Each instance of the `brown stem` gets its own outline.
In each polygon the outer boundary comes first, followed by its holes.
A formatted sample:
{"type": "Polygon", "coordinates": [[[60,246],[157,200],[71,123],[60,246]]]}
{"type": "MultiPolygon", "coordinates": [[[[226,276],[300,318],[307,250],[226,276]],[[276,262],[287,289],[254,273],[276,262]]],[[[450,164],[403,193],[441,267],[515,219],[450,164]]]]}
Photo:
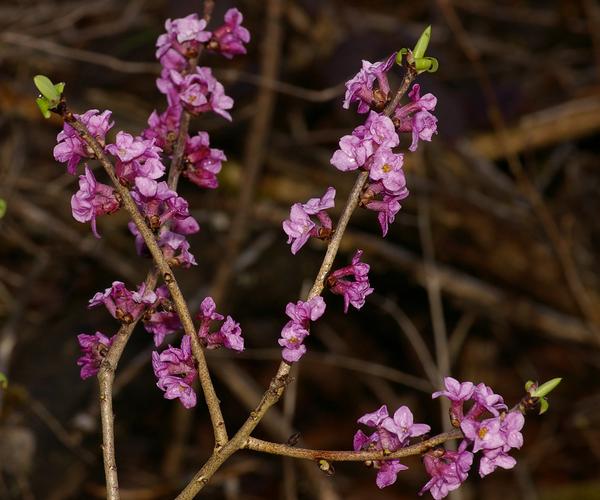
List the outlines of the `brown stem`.
{"type": "MultiPolygon", "coordinates": [[[[271,381],[267,390],[263,395],[259,403],[239,430],[225,445],[222,449],[214,453],[176,498],[176,500],[190,500],[206,485],[211,477],[218,469],[231,455],[244,446],[251,434],[267,411],[280,399],[287,383],[291,365],[282,360],[276,374],[271,381]]],[[[336,227],[334,235],[330,241],[321,266],[318,272],[313,285],[308,295],[307,300],[319,295],[323,291],[325,278],[331,269],[345,230],[354,210],[358,205],[362,191],[368,178],[368,172],[364,171],[359,174],[336,227]]],[[[395,96],[383,112],[387,116],[391,115],[416,76],[414,69],[408,67],[401,85],[395,96]]]]}
{"type": "Polygon", "coordinates": [[[400,449],[394,452],[386,453],[380,450],[376,451],[352,451],[316,450],[292,447],[288,445],[275,443],[258,439],[253,437],[249,437],[243,448],[270,454],[302,459],[312,460],[343,461],[361,461],[388,460],[402,458],[410,456],[419,455],[447,441],[464,438],[463,432],[459,429],[454,429],[433,437],[425,441],[406,447],[400,449]]]}

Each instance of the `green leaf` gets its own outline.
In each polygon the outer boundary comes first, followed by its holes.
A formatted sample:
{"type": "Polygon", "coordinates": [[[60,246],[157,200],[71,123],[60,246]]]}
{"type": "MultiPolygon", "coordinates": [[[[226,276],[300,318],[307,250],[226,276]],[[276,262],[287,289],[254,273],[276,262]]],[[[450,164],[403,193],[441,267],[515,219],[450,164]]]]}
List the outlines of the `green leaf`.
{"type": "Polygon", "coordinates": [[[62,96],[65,86],[65,82],[61,82],[54,85],[54,86],[59,95],[62,96]]]}
{"type": "Polygon", "coordinates": [[[429,44],[431,36],[431,24],[422,33],[413,50],[413,55],[415,59],[419,59],[423,58],[425,54],[429,44]]]}
{"type": "Polygon", "coordinates": [[[4,199],[0,198],[0,220],[5,215],[7,207],[6,201],[4,199]]]}
{"type": "Polygon", "coordinates": [[[51,114],[49,110],[50,108],[49,102],[43,97],[39,97],[37,98],[36,99],[36,103],[42,114],[46,119],[50,118],[51,114]]]}
{"type": "Polygon", "coordinates": [[[536,386],[536,382],[532,381],[533,380],[528,380],[525,384],[525,391],[529,393],[532,388],[532,387],[536,386]]]}
{"type": "Polygon", "coordinates": [[[545,398],[541,398],[540,401],[540,408],[539,415],[541,415],[547,411],[549,407],[549,403],[548,402],[545,398]]]}
{"type": "Polygon", "coordinates": [[[408,49],[407,48],[403,48],[399,50],[396,56],[396,64],[399,64],[397,65],[402,66],[402,64],[403,56],[407,54],[408,53],[408,49]]]}
{"type": "Polygon", "coordinates": [[[0,389],[6,389],[8,386],[8,380],[6,376],[1,372],[0,373],[0,389]]]}
{"type": "Polygon", "coordinates": [[[544,383],[531,393],[531,397],[537,397],[542,398],[546,396],[556,388],[561,382],[563,378],[554,378],[544,383]]]}
{"type": "Polygon", "coordinates": [[[49,78],[43,75],[36,75],[34,78],[34,83],[42,96],[46,98],[51,104],[54,103],[59,104],[61,94],[49,78]]]}

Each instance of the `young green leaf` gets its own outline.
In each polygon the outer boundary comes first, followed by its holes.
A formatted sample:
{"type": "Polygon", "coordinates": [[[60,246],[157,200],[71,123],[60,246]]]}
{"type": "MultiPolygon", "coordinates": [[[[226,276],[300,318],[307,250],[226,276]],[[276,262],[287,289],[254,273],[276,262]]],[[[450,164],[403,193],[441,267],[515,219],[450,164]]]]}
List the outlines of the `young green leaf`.
{"type": "Polygon", "coordinates": [[[8,385],[8,380],[6,376],[1,372],[0,373],[0,389],[6,389],[8,385]]]}
{"type": "Polygon", "coordinates": [[[41,95],[47,99],[51,104],[56,103],[57,105],[61,95],[56,87],[49,78],[43,75],[36,75],[33,80],[35,85],[39,91],[41,95]]]}
{"type": "Polygon", "coordinates": [[[42,114],[46,119],[50,118],[51,114],[49,110],[50,106],[49,107],[49,102],[43,97],[40,97],[36,98],[36,103],[42,114]]]}
{"type": "Polygon", "coordinates": [[[7,207],[6,201],[4,199],[0,198],[0,220],[5,215],[7,207]]]}
{"type": "Polygon", "coordinates": [[[415,60],[423,58],[428,47],[431,36],[431,24],[422,33],[413,50],[413,55],[415,60]]]}
{"type": "Polygon", "coordinates": [[[555,378],[546,382],[533,391],[531,394],[532,397],[537,397],[542,398],[546,396],[556,388],[561,382],[563,378],[555,378]]]}

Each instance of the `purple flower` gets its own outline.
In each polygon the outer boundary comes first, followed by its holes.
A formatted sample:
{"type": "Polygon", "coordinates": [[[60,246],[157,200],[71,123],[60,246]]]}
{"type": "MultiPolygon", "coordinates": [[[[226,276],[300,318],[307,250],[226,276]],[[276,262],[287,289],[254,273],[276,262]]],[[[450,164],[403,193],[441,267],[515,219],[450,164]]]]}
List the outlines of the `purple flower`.
{"type": "MultiPolygon", "coordinates": [[[[393,417],[389,417],[387,406],[383,405],[377,411],[366,414],[359,418],[357,422],[376,430],[369,436],[360,430],[356,432],[353,442],[354,451],[367,450],[380,450],[386,453],[395,451],[408,445],[410,438],[422,435],[429,431],[430,427],[424,424],[415,424],[412,413],[408,407],[403,406],[396,410],[393,417]]],[[[376,484],[380,489],[395,483],[398,472],[409,468],[395,460],[377,460],[373,462],[374,467],[378,469],[376,484]]]]}
{"type": "Polygon", "coordinates": [[[211,37],[211,32],[205,31],[206,25],[206,20],[197,18],[199,17],[195,13],[183,18],[173,20],[168,19],[165,24],[166,33],[159,36],[157,43],[156,57],[160,61],[164,68],[173,69],[180,71],[185,68],[187,63],[186,58],[198,50],[200,44],[208,41],[211,37]]]}
{"type": "Polygon", "coordinates": [[[175,267],[180,266],[184,268],[188,268],[193,265],[197,265],[194,255],[189,252],[190,245],[184,235],[166,230],[161,230],[158,243],[166,259],[170,266],[175,267]]]}
{"type": "Polygon", "coordinates": [[[223,161],[226,161],[226,157],[223,151],[209,147],[209,135],[205,132],[200,132],[195,136],[187,139],[184,154],[186,162],[186,168],[183,173],[190,181],[201,187],[212,189],[218,188],[218,182],[217,175],[221,170],[223,161]]]}
{"type": "Polygon", "coordinates": [[[155,292],[157,299],[143,316],[143,323],[146,330],[154,336],[154,342],[157,347],[164,341],[165,336],[176,332],[183,329],[177,313],[173,311],[173,305],[170,299],[170,294],[166,286],[164,285],[157,288],[155,292]]]}
{"type": "Polygon", "coordinates": [[[174,105],[168,106],[165,112],[160,114],[155,111],[151,114],[148,120],[148,127],[142,133],[143,138],[149,140],[154,139],[156,145],[168,153],[172,151],[177,135],[182,111],[182,107],[178,102],[174,105]]]}
{"type": "Polygon", "coordinates": [[[145,139],[142,137],[135,137],[125,132],[119,131],[113,144],[106,145],[106,151],[116,157],[115,172],[120,181],[129,185],[134,184],[137,178],[152,179],[157,179],[163,176],[165,172],[165,168],[160,159],[161,148],[156,145],[154,139],[145,139]]]}
{"type": "Polygon", "coordinates": [[[389,224],[393,223],[396,215],[401,208],[400,201],[408,197],[409,193],[408,189],[404,188],[395,194],[391,194],[386,190],[381,181],[377,181],[367,185],[361,203],[368,209],[378,212],[378,218],[384,238],[389,230],[389,224]]]}
{"type": "Polygon", "coordinates": [[[443,396],[447,397],[451,402],[451,407],[450,412],[453,425],[458,426],[463,418],[463,406],[464,402],[470,400],[476,388],[472,382],[466,382],[462,383],[451,377],[444,377],[445,391],[437,391],[432,394],[433,399],[443,396]]]}
{"type": "Polygon", "coordinates": [[[480,382],[474,389],[472,397],[475,403],[469,411],[465,418],[474,420],[480,416],[486,411],[495,416],[499,416],[499,411],[508,409],[504,403],[502,396],[495,394],[491,388],[480,382]]]}
{"type": "Polygon", "coordinates": [[[325,239],[329,237],[332,231],[332,222],[326,210],[334,207],[336,190],[330,186],[322,198],[311,198],[306,204],[297,203],[292,206],[290,212],[290,218],[285,220],[282,225],[284,231],[288,236],[287,244],[291,244],[291,252],[295,255],[308,240],[311,237],[325,239]],[[311,219],[311,215],[319,221],[317,223],[311,219]]]}
{"type": "Polygon", "coordinates": [[[179,399],[183,406],[188,409],[194,407],[197,401],[195,392],[192,385],[196,374],[196,370],[192,354],[190,337],[186,335],[182,338],[181,348],[174,348],[170,346],[160,354],[156,352],[152,352],[152,363],[155,375],[158,379],[157,386],[165,392],[164,398],[169,399],[179,399]]]}
{"type": "Polygon", "coordinates": [[[243,19],[241,12],[237,9],[233,8],[227,11],[224,18],[225,24],[215,30],[212,35],[212,38],[208,45],[211,50],[219,51],[224,57],[231,59],[234,55],[246,54],[245,44],[249,43],[250,39],[250,33],[245,27],[241,26],[243,19]]]}
{"type": "Polygon", "coordinates": [[[296,304],[292,303],[288,303],[286,307],[286,313],[290,319],[283,328],[281,332],[281,337],[278,341],[279,345],[283,347],[282,354],[283,359],[289,363],[297,362],[306,352],[306,348],[303,344],[305,337],[309,335],[310,322],[315,321],[321,317],[325,310],[326,306],[322,297],[318,296],[304,302],[299,300],[296,304]]]}
{"type": "Polygon", "coordinates": [[[170,104],[172,105],[177,98],[189,112],[195,115],[206,112],[212,111],[231,121],[231,116],[226,110],[233,108],[233,99],[225,95],[223,85],[215,79],[210,68],[204,67],[197,67],[195,72],[183,75],[174,70],[164,71],[157,83],[159,90],[167,95],[170,104]]]}
{"type": "Polygon", "coordinates": [[[437,103],[437,99],[433,94],[429,93],[420,97],[420,84],[415,84],[409,93],[410,103],[396,109],[394,114],[399,132],[412,132],[412,142],[408,149],[413,152],[416,151],[419,140],[431,141],[433,134],[437,132],[437,118],[429,112],[434,110],[437,103]]]}
{"type": "Polygon", "coordinates": [[[381,427],[391,433],[396,435],[400,442],[403,443],[412,437],[416,437],[428,433],[431,429],[429,425],[423,424],[415,424],[413,418],[413,414],[407,406],[401,406],[394,414],[393,418],[389,417],[385,418],[381,424],[381,427]]]}
{"type": "Polygon", "coordinates": [[[480,422],[465,418],[461,424],[461,429],[467,439],[473,441],[473,452],[483,450],[483,455],[480,465],[479,471],[481,478],[494,471],[498,466],[506,469],[511,468],[516,464],[516,460],[507,454],[512,448],[520,448],[523,443],[523,437],[521,433],[524,423],[524,416],[519,412],[509,412],[493,418],[481,420],[480,422]]]}
{"type": "Polygon", "coordinates": [[[439,500],[444,498],[452,491],[458,488],[466,479],[473,461],[473,453],[466,450],[468,442],[463,440],[459,446],[458,451],[444,450],[434,450],[426,453],[423,459],[424,465],[431,478],[420,491],[418,495],[422,495],[429,490],[434,500],[439,500]]]}
{"type": "Polygon", "coordinates": [[[89,302],[89,307],[94,307],[103,303],[113,317],[122,322],[128,324],[133,322],[139,318],[150,305],[154,304],[157,298],[155,293],[151,290],[147,289],[145,283],[140,284],[137,292],[132,292],[128,290],[122,282],[116,281],[108,288],[103,292],[96,293],[89,302]]]}
{"type": "Polygon", "coordinates": [[[97,331],[94,335],[80,334],[77,338],[83,355],[77,361],[77,365],[81,367],[80,374],[80,378],[85,379],[94,376],[98,373],[100,367],[115,337],[109,338],[97,331]]]}
{"type": "Polygon", "coordinates": [[[327,283],[333,293],[344,296],[344,312],[347,313],[350,304],[358,310],[364,306],[366,297],[374,291],[370,286],[368,278],[368,274],[370,267],[368,264],[361,262],[362,250],[357,250],[352,259],[352,264],[332,272],[327,279],[327,283]],[[353,280],[345,279],[352,276],[353,280]]]}
{"type": "MultiPolygon", "coordinates": [[[[82,158],[94,158],[94,153],[87,145],[84,140],[80,138],[78,133],[72,126],[65,122],[63,126],[63,130],[57,136],[57,144],[54,149],[54,156],[56,160],[62,163],[67,163],[67,170],[70,174],[75,175],[77,167],[82,158]]],[[[87,110],[83,115],[74,115],[77,120],[84,125],[90,134],[103,146],[105,143],[105,136],[114,123],[110,121],[111,115],[111,111],[104,111],[101,115],[97,109],[87,110]]]]}
{"type": "Polygon", "coordinates": [[[398,195],[406,191],[406,181],[403,169],[403,154],[394,154],[391,150],[380,148],[374,156],[369,173],[369,177],[375,181],[381,181],[385,189],[389,195],[398,195]]]}
{"type": "Polygon", "coordinates": [[[216,311],[216,306],[212,297],[206,297],[201,304],[198,316],[201,322],[198,334],[204,346],[208,349],[214,349],[222,347],[240,352],[244,350],[244,341],[239,323],[235,322],[229,315],[217,331],[210,332],[211,321],[221,321],[224,317],[216,311]]]}
{"type": "Polygon", "coordinates": [[[380,115],[372,110],[364,125],[359,126],[355,128],[351,135],[347,135],[342,137],[339,142],[340,149],[335,151],[330,161],[331,164],[342,171],[354,170],[360,167],[370,168],[370,161],[375,151],[379,148],[389,149],[399,145],[399,138],[396,132],[395,127],[391,119],[383,115],[380,115]]]}
{"type": "Polygon", "coordinates": [[[96,218],[99,216],[116,212],[119,208],[120,204],[115,195],[114,189],[110,186],[97,182],[91,170],[86,165],[85,170],[85,174],[80,176],[79,181],[79,190],[71,197],[72,216],[79,222],[91,222],[91,227],[94,235],[98,238],[100,238],[96,225],[96,218]]]}
{"type": "Polygon", "coordinates": [[[348,110],[352,102],[358,102],[357,112],[362,113],[367,113],[373,107],[379,110],[383,109],[388,100],[389,88],[387,73],[393,65],[397,53],[393,53],[388,59],[379,62],[373,63],[363,60],[361,69],[353,78],[346,82],[346,92],[343,107],[348,110]],[[374,85],[377,80],[378,85],[374,90],[374,85]]]}

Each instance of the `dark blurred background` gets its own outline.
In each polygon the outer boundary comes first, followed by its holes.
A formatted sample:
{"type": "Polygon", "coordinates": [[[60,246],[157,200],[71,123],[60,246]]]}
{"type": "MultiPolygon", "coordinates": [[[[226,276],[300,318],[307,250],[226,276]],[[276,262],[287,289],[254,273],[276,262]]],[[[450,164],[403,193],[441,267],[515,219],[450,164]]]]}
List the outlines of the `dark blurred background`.
{"type": "MultiPolygon", "coordinates": [[[[327,295],[328,313],[313,329],[307,354],[285,399],[255,433],[281,442],[296,431],[310,448],[350,449],[358,417],[386,402],[390,409],[409,404],[417,421],[430,423],[435,433],[443,430],[447,420],[438,402],[429,398],[439,370],[448,365],[453,377],[487,382],[511,404],[519,401],[524,381],[564,377],[546,415],[528,417],[516,468],[479,480],[475,467],[457,499],[600,500],[600,355],[600,306],[597,256],[600,245],[600,174],[598,166],[600,115],[600,7],[595,0],[285,1],[217,0],[212,26],[219,25],[227,7],[239,7],[253,36],[248,55],[229,61],[210,54],[202,56],[236,101],[232,124],[211,115],[192,121],[192,130],[209,130],[212,144],[227,153],[218,191],[206,191],[184,181],[180,186],[203,230],[190,241],[199,266],[177,274],[193,308],[210,291],[223,254],[232,248],[229,235],[240,196],[253,199],[240,249],[225,265],[233,270],[229,286],[222,286],[218,310],[241,322],[248,349],[240,356],[211,351],[209,359],[229,427],[235,430],[273,374],[281,352],[275,342],[285,321],[284,307],[312,283],[325,247],[314,242],[293,258],[280,225],[294,202],[321,195],[329,184],[338,188],[338,210],[355,177],[337,171],[328,164],[340,136],[350,132],[363,117],[341,108],[344,82],[358,71],[361,59],[377,62],[402,46],[412,46],[427,23],[434,27],[429,53],[440,60],[439,72],[420,76],[421,88],[438,96],[439,135],[406,159],[410,195],[385,241],[371,212],[356,212],[335,266],[346,265],[356,247],[364,249],[375,291],[363,309],[343,315],[341,298],[327,295]],[[267,21],[281,28],[280,61],[269,48],[267,21]],[[248,192],[248,165],[254,163],[258,179],[255,193],[248,192]],[[275,78],[260,69],[270,56],[275,78]],[[272,116],[264,109],[263,102],[275,104],[272,116]]],[[[3,0],[0,5],[0,195],[9,205],[0,225],[0,369],[10,380],[0,402],[0,499],[90,499],[104,497],[96,381],[79,379],[77,333],[115,333],[118,324],[103,310],[86,308],[89,297],[118,279],[132,287],[143,280],[150,263],[137,257],[122,213],[100,219],[101,241],[70,217],[70,198],[78,181],[51,157],[59,120],[44,121],[35,106],[32,76],[41,73],[67,83],[66,94],[73,110],[112,109],[117,129],[139,134],[152,110],[166,107],[155,85],[154,44],[166,18],[202,11],[202,1],[130,0],[3,0]]],[[[115,402],[117,455],[123,499],[172,499],[209,455],[213,439],[204,404],[184,413],[157,389],[150,364],[151,336],[138,327],[120,363],[115,402]]],[[[312,465],[242,451],[228,461],[204,492],[206,499],[412,499],[427,479],[418,458],[409,459],[395,486],[378,491],[374,471],[353,463],[336,464],[331,478],[312,465]]]]}

